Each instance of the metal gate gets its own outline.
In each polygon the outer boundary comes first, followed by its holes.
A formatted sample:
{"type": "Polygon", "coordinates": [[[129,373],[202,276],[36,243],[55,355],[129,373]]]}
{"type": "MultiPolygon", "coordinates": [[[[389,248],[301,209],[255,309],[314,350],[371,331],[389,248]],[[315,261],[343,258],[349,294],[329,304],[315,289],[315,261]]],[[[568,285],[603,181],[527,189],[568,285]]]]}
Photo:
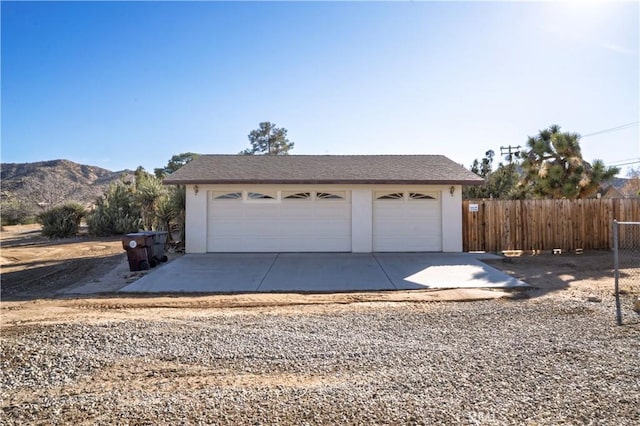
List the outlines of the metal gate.
{"type": "Polygon", "coordinates": [[[640,222],[620,222],[613,220],[614,258],[614,270],[615,290],[616,312],[616,320],[618,325],[622,325],[622,311],[635,311],[640,314],[640,301],[639,297],[640,293],[640,222]]]}

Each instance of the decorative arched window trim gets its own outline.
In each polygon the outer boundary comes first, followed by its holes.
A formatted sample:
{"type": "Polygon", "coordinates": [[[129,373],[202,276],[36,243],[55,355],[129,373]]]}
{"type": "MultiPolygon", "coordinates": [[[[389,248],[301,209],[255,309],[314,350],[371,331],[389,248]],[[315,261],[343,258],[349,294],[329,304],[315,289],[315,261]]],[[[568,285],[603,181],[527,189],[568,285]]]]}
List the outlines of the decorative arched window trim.
{"type": "Polygon", "coordinates": [[[213,199],[218,200],[241,200],[242,198],[242,192],[214,192],[213,195],[213,199]]]}
{"type": "Polygon", "coordinates": [[[418,192],[409,192],[409,200],[436,200],[437,198],[432,195],[426,193],[418,192]]]}
{"type": "Polygon", "coordinates": [[[403,200],[404,198],[404,193],[402,192],[378,192],[380,193],[376,193],[376,200],[403,200]]]}
{"type": "Polygon", "coordinates": [[[285,200],[310,200],[311,198],[311,192],[299,191],[283,191],[282,194],[282,199],[285,200]]]}
{"type": "Polygon", "coordinates": [[[277,194],[275,193],[269,193],[255,192],[249,191],[247,194],[247,200],[277,200],[277,194]]]}
{"type": "Polygon", "coordinates": [[[316,192],[315,196],[316,200],[346,200],[346,193],[342,191],[330,192],[326,192],[318,191],[320,192],[316,192]]]}

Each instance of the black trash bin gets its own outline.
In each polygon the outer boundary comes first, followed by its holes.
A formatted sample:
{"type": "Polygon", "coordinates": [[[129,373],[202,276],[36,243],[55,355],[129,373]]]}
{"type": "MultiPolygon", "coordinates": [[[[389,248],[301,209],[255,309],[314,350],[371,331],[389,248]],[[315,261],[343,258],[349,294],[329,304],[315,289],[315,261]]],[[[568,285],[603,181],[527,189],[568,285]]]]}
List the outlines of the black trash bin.
{"type": "Polygon", "coordinates": [[[145,232],[126,234],[122,239],[123,248],[127,251],[128,260],[130,271],[148,270],[150,267],[155,266],[155,260],[152,266],[151,260],[153,259],[152,252],[154,244],[154,237],[145,232]]]}
{"type": "Polygon", "coordinates": [[[164,231],[150,231],[146,233],[151,235],[153,239],[153,244],[151,252],[151,258],[150,263],[155,266],[153,263],[157,264],[167,262],[168,258],[165,253],[166,240],[168,236],[168,232],[164,231]]]}

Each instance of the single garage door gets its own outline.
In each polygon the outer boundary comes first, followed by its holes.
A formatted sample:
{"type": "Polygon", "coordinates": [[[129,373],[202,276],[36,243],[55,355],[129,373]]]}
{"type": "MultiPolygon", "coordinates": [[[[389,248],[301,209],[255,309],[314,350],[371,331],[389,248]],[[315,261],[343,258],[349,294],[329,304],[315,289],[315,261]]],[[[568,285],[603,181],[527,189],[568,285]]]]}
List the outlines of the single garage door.
{"type": "Polygon", "coordinates": [[[373,250],[380,252],[442,251],[442,224],[440,194],[436,192],[376,192],[374,196],[373,221],[373,250]]]}
{"type": "Polygon", "coordinates": [[[351,210],[350,195],[348,191],[281,191],[265,192],[257,191],[248,191],[210,192],[208,211],[208,252],[351,252],[351,210]]]}

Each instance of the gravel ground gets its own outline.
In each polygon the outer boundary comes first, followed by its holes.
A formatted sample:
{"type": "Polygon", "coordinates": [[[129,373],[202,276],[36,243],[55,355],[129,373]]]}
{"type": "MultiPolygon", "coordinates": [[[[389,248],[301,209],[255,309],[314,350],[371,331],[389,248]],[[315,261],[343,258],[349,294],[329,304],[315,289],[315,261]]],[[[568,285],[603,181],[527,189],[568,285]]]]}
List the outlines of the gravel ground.
{"type": "Polygon", "coordinates": [[[634,425],[640,423],[640,322],[627,311],[628,325],[616,326],[609,303],[592,303],[582,300],[525,299],[461,303],[390,303],[339,305],[319,313],[305,306],[289,313],[228,309],[201,316],[91,323],[73,322],[59,324],[10,326],[2,330],[1,389],[2,424],[436,424],[591,424],[634,425]]]}

